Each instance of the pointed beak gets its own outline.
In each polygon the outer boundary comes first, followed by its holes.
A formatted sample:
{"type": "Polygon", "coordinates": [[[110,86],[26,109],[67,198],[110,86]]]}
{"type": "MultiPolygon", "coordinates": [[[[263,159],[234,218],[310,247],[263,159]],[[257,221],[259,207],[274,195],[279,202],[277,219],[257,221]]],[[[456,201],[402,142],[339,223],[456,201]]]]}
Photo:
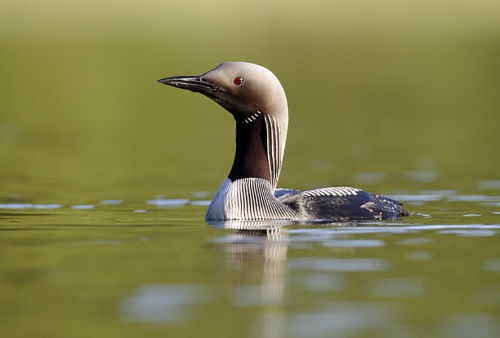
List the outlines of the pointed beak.
{"type": "Polygon", "coordinates": [[[178,76],[174,77],[164,78],[157,81],[159,82],[171,86],[175,87],[205,94],[218,90],[218,87],[214,84],[206,80],[200,76],[178,76]]]}

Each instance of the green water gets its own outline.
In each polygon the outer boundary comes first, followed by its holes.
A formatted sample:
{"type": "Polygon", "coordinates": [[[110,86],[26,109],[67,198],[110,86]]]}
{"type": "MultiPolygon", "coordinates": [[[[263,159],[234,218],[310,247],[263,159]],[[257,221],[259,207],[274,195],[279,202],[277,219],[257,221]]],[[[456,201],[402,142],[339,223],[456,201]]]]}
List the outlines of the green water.
{"type": "Polygon", "coordinates": [[[320,2],[308,5],[284,2],[241,4],[219,1],[193,4],[151,1],[141,2],[1,2],[0,13],[0,329],[2,337],[473,337],[500,336],[500,139],[500,52],[498,4],[484,1],[457,4],[445,0],[443,7],[389,1],[374,9],[368,2],[320,2]],[[234,148],[233,121],[229,114],[202,96],[157,84],[158,78],[202,73],[225,61],[249,61],[267,66],[279,77],[287,93],[290,109],[290,125],[280,186],[299,189],[327,186],[353,186],[402,199],[407,209],[421,214],[397,221],[341,224],[296,224],[259,231],[245,232],[208,226],[203,220],[207,204],[230,169],[234,148]]]}
{"type": "MultiPolygon", "coordinates": [[[[86,337],[189,336],[258,337],[324,337],[423,336],[460,337],[475,336],[494,337],[499,333],[500,279],[500,225],[484,225],[497,220],[500,215],[486,216],[499,208],[479,207],[477,203],[466,203],[435,218],[414,217],[401,223],[347,224],[284,227],[280,233],[269,237],[208,227],[201,219],[203,208],[186,206],[179,209],[153,210],[136,216],[128,205],[113,207],[98,206],[92,211],[21,212],[2,216],[1,263],[1,311],[2,331],[12,337],[86,337]],[[445,214],[461,213],[464,207],[474,208],[484,216],[453,217],[452,225],[439,224],[451,221],[445,214]]],[[[430,208],[437,203],[425,203],[430,208]]],[[[441,207],[450,207],[441,201],[441,207]]]]}

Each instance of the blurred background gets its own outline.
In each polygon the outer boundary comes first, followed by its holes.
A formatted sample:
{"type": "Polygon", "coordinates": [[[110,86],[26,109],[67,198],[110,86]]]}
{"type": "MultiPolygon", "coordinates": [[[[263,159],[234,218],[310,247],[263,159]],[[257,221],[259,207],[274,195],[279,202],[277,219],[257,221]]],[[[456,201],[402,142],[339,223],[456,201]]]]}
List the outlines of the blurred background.
{"type": "Polygon", "coordinates": [[[139,199],[158,194],[181,197],[194,191],[215,192],[230,169],[234,150],[233,119],[227,112],[203,96],[163,86],[155,81],[166,76],[200,74],[226,61],[246,61],[260,64],[275,72],[287,92],[290,114],[290,127],[280,187],[307,188],[318,184],[351,185],[390,192],[419,190],[423,181],[428,188],[473,191],[480,180],[499,179],[500,75],[500,3],[495,1],[351,1],[184,1],[108,1],[2,0],[0,12],[0,202],[17,198],[38,203],[80,203],[101,198],[139,199]]]}

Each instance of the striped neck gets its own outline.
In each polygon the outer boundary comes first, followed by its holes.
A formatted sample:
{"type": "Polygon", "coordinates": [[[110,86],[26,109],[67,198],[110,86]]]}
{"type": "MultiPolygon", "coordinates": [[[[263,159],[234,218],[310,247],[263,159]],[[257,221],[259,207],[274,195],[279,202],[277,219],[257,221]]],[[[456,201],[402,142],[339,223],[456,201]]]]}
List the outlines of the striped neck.
{"type": "Polygon", "coordinates": [[[228,178],[232,181],[245,178],[261,178],[269,181],[273,192],[276,187],[281,168],[286,138],[286,129],[283,136],[281,127],[277,120],[271,115],[258,112],[248,117],[236,122],[236,150],[233,165],[228,178]]]}

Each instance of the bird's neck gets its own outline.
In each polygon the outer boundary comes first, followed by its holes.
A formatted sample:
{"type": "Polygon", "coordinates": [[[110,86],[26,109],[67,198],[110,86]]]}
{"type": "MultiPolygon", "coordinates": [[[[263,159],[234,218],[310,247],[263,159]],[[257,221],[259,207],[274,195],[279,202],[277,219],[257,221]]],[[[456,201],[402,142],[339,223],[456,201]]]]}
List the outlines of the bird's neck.
{"type": "Polygon", "coordinates": [[[280,124],[272,115],[266,114],[259,114],[254,121],[236,121],[236,152],[232,168],[228,177],[233,181],[244,178],[261,178],[270,181],[272,189],[275,190],[281,168],[286,138],[286,134],[287,120],[280,124]]]}

